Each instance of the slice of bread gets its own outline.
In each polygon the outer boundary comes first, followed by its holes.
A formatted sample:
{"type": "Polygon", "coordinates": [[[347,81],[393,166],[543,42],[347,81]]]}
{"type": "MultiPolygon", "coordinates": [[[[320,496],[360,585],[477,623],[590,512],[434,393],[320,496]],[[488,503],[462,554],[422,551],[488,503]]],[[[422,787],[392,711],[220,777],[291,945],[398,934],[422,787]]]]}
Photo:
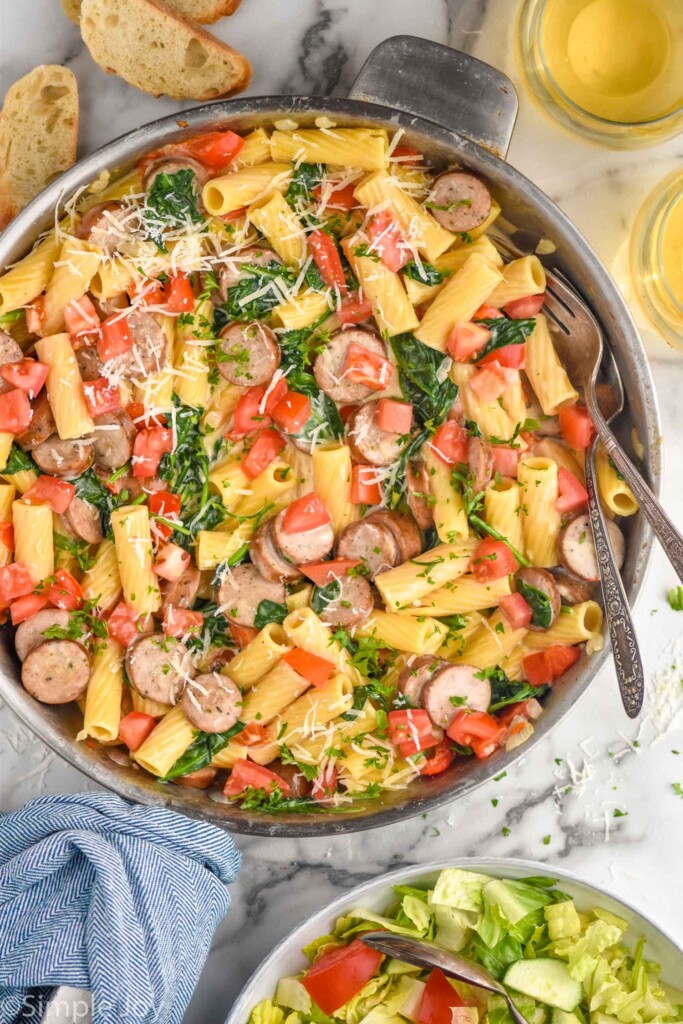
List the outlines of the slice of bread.
{"type": "MultiPolygon", "coordinates": [[[[240,4],[241,0],[165,0],[167,6],[179,13],[200,23],[214,23],[222,17],[233,14],[240,4]]],[[[82,0],[62,0],[64,11],[71,21],[78,24],[80,20],[82,0]]]]}
{"type": "Polygon", "coordinates": [[[71,70],[58,65],[41,65],[12,85],[6,95],[0,116],[0,230],[55,177],[70,167],[76,159],[79,114],[77,82],[71,70]]]}
{"type": "Polygon", "coordinates": [[[247,59],[187,18],[173,11],[159,0],[83,0],[80,25],[83,38],[93,58],[106,72],[117,74],[133,85],[155,96],[165,94],[175,99],[209,100],[240,91],[245,88],[251,78],[251,68],[247,59]]]}

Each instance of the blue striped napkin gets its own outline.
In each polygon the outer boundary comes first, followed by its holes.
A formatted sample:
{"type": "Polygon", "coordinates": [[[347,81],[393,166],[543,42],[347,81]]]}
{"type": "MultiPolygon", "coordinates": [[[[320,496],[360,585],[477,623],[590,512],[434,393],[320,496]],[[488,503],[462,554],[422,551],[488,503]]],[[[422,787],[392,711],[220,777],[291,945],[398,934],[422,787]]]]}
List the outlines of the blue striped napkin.
{"type": "Polygon", "coordinates": [[[217,925],[230,908],[227,884],[235,880],[241,859],[230,836],[219,828],[158,808],[136,807],[107,792],[37,798],[14,813],[0,813],[0,1024],[13,1024],[25,1014],[35,1022],[40,1018],[28,996],[43,997],[55,986],[65,985],[92,991],[94,1024],[179,1024],[195,987],[217,925]]]}

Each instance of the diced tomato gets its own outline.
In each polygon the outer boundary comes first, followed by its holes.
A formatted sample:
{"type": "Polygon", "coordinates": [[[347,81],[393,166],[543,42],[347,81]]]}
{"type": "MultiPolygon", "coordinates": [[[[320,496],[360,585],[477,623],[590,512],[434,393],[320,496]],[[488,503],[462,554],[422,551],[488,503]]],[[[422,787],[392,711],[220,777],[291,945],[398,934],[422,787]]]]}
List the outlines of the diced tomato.
{"type": "Polygon", "coordinates": [[[388,712],[388,729],[391,742],[398,747],[402,757],[408,757],[418,752],[435,746],[435,740],[433,724],[427,712],[422,709],[402,709],[388,712]]]}
{"type": "Polygon", "coordinates": [[[465,428],[453,420],[447,420],[437,429],[430,442],[430,446],[439,460],[449,466],[467,462],[469,436],[465,428]]]}
{"type": "Polygon", "coordinates": [[[337,311],[337,319],[343,324],[356,324],[364,322],[373,315],[373,310],[372,303],[364,297],[359,297],[359,292],[348,295],[343,299],[337,311]]]}
{"type": "Polygon", "coordinates": [[[591,442],[595,431],[590,415],[585,405],[576,404],[561,407],[558,414],[560,430],[564,439],[569,446],[578,451],[585,450],[591,442]]]}
{"type": "Polygon", "coordinates": [[[79,609],[83,604],[83,592],[80,584],[66,569],[60,568],[55,571],[54,581],[49,587],[46,592],[48,599],[55,607],[69,611],[79,609]]]}
{"type": "Polygon", "coordinates": [[[363,465],[356,465],[352,467],[351,491],[351,504],[372,505],[380,504],[382,498],[382,490],[376,479],[377,471],[376,467],[363,465]]]}
{"type": "Polygon", "coordinates": [[[267,793],[271,793],[278,787],[286,797],[290,794],[290,786],[283,778],[266,768],[244,759],[240,759],[235,762],[223,791],[226,796],[233,797],[239,797],[249,788],[263,790],[267,793]]]}
{"type": "Polygon", "coordinates": [[[462,362],[467,361],[482,350],[491,337],[491,331],[482,325],[466,322],[461,322],[455,324],[449,335],[447,342],[447,349],[454,360],[462,362]]]}
{"type": "Polygon", "coordinates": [[[48,603],[48,597],[43,594],[33,594],[33,593],[19,598],[13,602],[10,608],[10,612],[12,624],[16,626],[25,621],[44,608],[48,603]]]}
{"type": "Polygon", "coordinates": [[[351,569],[361,564],[360,560],[344,559],[334,559],[336,560],[326,561],[300,566],[301,572],[318,586],[322,587],[326,585],[334,579],[338,579],[342,577],[351,569]]]}
{"type": "Polygon", "coordinates": [[[255,745],[264,742],[268,737],[268,731],[267,727],[257,722],[251,722],[238,734],[238,740],[240,744],[247,746],[255,745]]]}
{"type": "Polygon", "coordinates": [[[280,401],[288,392],[287,382],[286,377],[280,376],[275,382],[271,381],[264,393],[265,399],[265,413],[270,416],[280,401]]]}
{"type": "Polygon", "coordinates": [[[326,800],[333,796],[337,789],[338,783],[338,772],[336,766],[329,764],[313,779],[311,794],[315,800],[320,801],[326,800]]]}
{"type": "MultiPolygon", "coordinates": [[[[149,497],[149,508],[151,516],[158,516],[164,519],[175,520],[179,519],[181,507],[181,498],[174,494],[164,491],[153,492],[149,497]]],[[[153,520],[151,526],[153,535],[160,540],[166,540],[172,535],[173,529],[166,523],[153,520]]]]}
{"type": "Polygon", "coordinates": [[[127,318],[117,313],[103,321],[101,328],[101,334],[97,342],[97,350],[101,360],[106,362],[130,350],[133,345],[133,338],[127,318]]]}
{"type": "Polygon", "coordinates": [[[495,402],[505,391],[507,384],[506,378],[500,366],[496,361],[476,372],[469,382],[470,387],[481,401],[487,404],[495,402]]]}
{"type": "Polygon", "coordinates": [[[183,147],[197,159],[213,170],[219,171],[223,169],[234,160],[244,146],[244,139],[231,130],[226,130],[203,134],[183,144],[183,147]]]}
{"type": "Polygon", "coordinates": [[[111,384],[104,376],[83,384],[83,393],[91,416],[96,417],[121,409],[121,395],[118,386],[111,384]]]}
{"type": "Polygon", "coordinates": [[[487,303],[484,303],[476,310],[472,318],[473,321],[488,319],[498,319],[503,317],[502,310],[487,303]]]}
{"type": "Polygon", "coordinates": [[[177,544],[167,542],[158,553],[154,565],[154,571],[156,575],[168,581],[175,582],[183,575],[190,563],[191,558],[190,554],[177,544]]]}
{"type": "Polygon", "coordinates": [[[371,351],[363,346],[352,343],[348,347],[346,359],[342,374],[343,377],[354,383],[362,384],[375,391],[385,390],[391,382],[394,372],[394,366],[392,362],[377,353],[371,351]]]}
{"type": "Polygon", "coordinates": [[[170,278],[164,286],[164,307],[170,313],[175,313],[179,314],[194,311],[195,298],[190,279],[186,273],[180,273],[170,278]]]}
{"type": "Polygon", "coordinates": [[[511,625],[512,629],[518,629],[526,627],[531,622],[532,616],[532,609],[520,593],[515,593],[499,598],[499,605],[511,625]]]}
{"type": "Polygon", "coordinates": [[[25,312],[25,318],[27,330],[30,334],[34,334],[41,335],[42,333],[45,316],[44,301],[44,296],[40,296],[27,306],[25,312]]]}
{"type": "Polygon", "coordinates": [[[154,717],[146,713],[131,711],[119,721],[119,737],[131,752],[135,752],[149,736],[157,724],[154,717]]]}
{"type": "Polygon", "coordinates": [[[477,581],[481,583],[499,579],[516,571],[517,562],[509,547],[502,541],[496,540],[490,537],[486,537],[479,543],[472,556],[470,565],[471,570],[477,581]]]}
{"type": "Polygon", "coordinates": [[[62,515],[67,509],[75,496],[75,486],[68,481],[50,476],[44,475],[39,477],[24,495],[23,500],[28,504],[48,504],[53,512],[62,515]]]}
{"type": "Polygon", "coordinates": [[[338,290],[343,295],[347,294],[348,289],[340,256],[334,239],[323,230],[315,230],[307,238],[309,248],[323,281],[327,287],[338,290]]]}
{"type": "Polygon", "coordinates": [[[235,643],[240,650],[244,649],[258,634],[260,631],[252,627],[241,626],[234,623],[228,623],[228,629],[230,634],[235,643]]]}
{"type": "Polygon", "coordinates": [[[146,624],[146,617],[142,615],[137,615],[122,601],[112,610],[107,623],[109,636],[122,646],[127,647],[144,631],[146,624]]]}
{"type": "Polygon", "coordinates": [[[260,412],[266,389],[262,386],[250,388],[241,395],[235,407],[232,433],[236,438],[243,437],[256,430],[270,426],[272,420],[265,410],[260,412]]]}
{"type": "Polygon", "coordinates": [[[286,446],[286,442],[277,431],[270,429],[263,429],[257,433],[251,448],[242,463],[242,469],[248,478],[253,479],[263,472],[286,446]]]}
{"type": "Polygon", "coordinates": [[[283,520],[283,527],[286,532],[293,533],[303,533],[321,526],[328,525],[331,521],[329,513],[316,493],[312,491],[291,503],[287,508],[283,520]]]}
{"type": "Polygon", "coordinates": [[[378,255],[387,268],[393,272],[397,272],[411,260],[412,256],[411,250],[407,245],[400,226],[396,221],[389,210],[382,210],[371,218],[367,228],[372,244],[371,249],[378,255]]]}
{"type": "Polygon", "coordinates": [[[162,628],[165,635],[180,638],[191,632],[198,632],[203,628],[204,618],[201,612],[188,610],[172,605],[165,605],[162,628]]]}
{"type": "Polygon", "coordinates": [[[9,433],[16,435],[24,433],[27,429],[31,421],[33,415],[28,396],[23,390],[15,389],[0,395],[0,432],[9,433]]]}
{"type": "Polygon", "coordinates": [[[9,551],[14,551],[14,535],[13,524],[10,522],[0,522],[0,543],[9,551]]]}
{"type": "Polygon", "coordinates": [[[496,743],[500,738],[505,730],[496,718],[486,712],[478,711],[471,711],[462,709],[457,711],[447,731],[448,737],[456,743],[474,748],[473,744],[477,741],[483,741],[487,743],[496,743]]]}
{"type": "MultiPolygon", "coordinates": [[[[325,209],[339,209],[348,211],[360,205],[356,199],[354,194],[357,183],[353,182],[339,189],[332,189],[326,204],[325,209]]],[[[314,187],[312,191],[317,203],[322,202],[323,190],[323,186],[319,185],[314,187]]]]}
{"type": "Polygon", "coordinates": [[[30,399],[35,398],[42,388],[47,378],[49,370],[48,366],[35,360],[26,358],[14,363],[10,363],[0,366],[0,376],[8,383],[14,387],[26,393],[30,399]]]}
{"type": "Polygon", "coordinates": [[[568,470],[560,465],[558,469],[558,484],[559,496],[556,502],[556,509],[562,513],[573,511],[586,505],[588,501],[588,493],[579,480],[568,470]]]}
{"type": "Polygon", "coordinates": [[[452,1024],[452,1008],[464,1006],[464,1002],[440,969],[433,969],[429,976],[423,992],[418,1014],[418,1024],[452,1024]]]}
{"type": "Polygon", "coordinates": [[[432,776],[443,773],[451,764],[455,756],[455,752],[449,743],[445,740],[436,746],[432,754],[419,766],[421,775],[428,776],[432,776]]]}
{"type": "Polygon", "coordinates": [[[419,162],[422,160],[422,154],[417,150],[411,147],[404,145],[396,145],[391,154],[391,158],[399,159],[403,158],[402,162],[408,163],[416,161],[419,162]]]}
{"type": "Polygon", "coordinates": [[[580,658],[580,647],[573,645],[552,645],[545,650],[545,661],[553,680],[558,678],[580,658]]]}
{"type": "Polygon", "coordinates": [[[163,427],[150,427],[139,431],[135,439],[132,460],[133,476],[137,478],[147,478],[155,475],[163,454],[173,451],[173,434],[171,429],[163,427]]]}
{"type": "Polygon", "coordinates": [[[520,449],[506,446],[496,445],[490,447],[494,465],[494,471],[505,477],[509,477],[516,478],[519,459],[520,457],[520,449]]]}
{"type": "Polygon", "coordinates": [[[226,222],[231,222],[239,219],[245,215],[247,211],[247,207],[245,206],[221,215],[219,215],[219,219],[226,222]]]}
{"type": "Polygon", "coordinates": [[[272,415],[273,421],[278,428],[290,434],[297,434],[301,432],[311,416],[311,406],[309,398],[305,395],[294,391],[288,391],[273,408],[272,415]]]}
{"type": "Polygon", "coordinates": [[[526,355],[526,343],[510,344],[494,350],[483,357],[477,364],[479,367],[495,364],[501,367],[509,369],[523,369],[525,365],[526,355]]]}
{"type": "Polygon", "coordinates": [[[315,686],[321,686],[328,680],[335,670],[335,665],[331,662],[316,655],[295,647],[282,658],[289,666],[315,686]]]}
{"type": "Polygon", "coordinates": [[[160,412],[152,412],[141,402],[131,402],[126,407],[126,411],[133,421],[138,429],[143,425],[147,427],[152,426],[164,426],[168,423],[166,415],[160,412]]]}
{"type": "Polygon", "coordinates": [[[375,418],[376,425],[381,429],[401,435],[409,434],[412,426],[413,404],[389,399],[379,399],[378,408],[375,418]]]}
{"type": "Polygon", "coordinates": [[[129,292],[131,298],[141,299],[141,305],[152,306],[159,306],[163,304],[164,300],[164,287],[162,282],[152,278],[144,278],[142,282],[135,285],[129,292]]]}
{"type": "Polygon", "coordinates": [[[73,337],[98,331],[100,327],[100,320],[95,307],[87,294],[78,299],[69,301],[64,308],[63,315],[68,333],[73,337]]]}
{"type": "Polygon", "coordinates": [[[0,567],[0,606],[8,607],[14,600],[32,593],[34,588],[28,569],[23,562],[19,561],[0,567]]]}
{"type": "Polygon", "coordinates": [[[352,999],[362,989],[378,970],[382,957],[380,953],[363,944],[357,937],[347,947],[332,950],[322,955],[311,967],[302,980],[302,984],[316,1005],[329,1016],[352,999]]]}
{"type": "Polygon", "coordinates": [[[512,319],[523,319],[535,317],[540,311],[544,304],[546,297],[544,293],[527,296],[512,301],[506,304],[503,308],[504,312],[512,319]]]}

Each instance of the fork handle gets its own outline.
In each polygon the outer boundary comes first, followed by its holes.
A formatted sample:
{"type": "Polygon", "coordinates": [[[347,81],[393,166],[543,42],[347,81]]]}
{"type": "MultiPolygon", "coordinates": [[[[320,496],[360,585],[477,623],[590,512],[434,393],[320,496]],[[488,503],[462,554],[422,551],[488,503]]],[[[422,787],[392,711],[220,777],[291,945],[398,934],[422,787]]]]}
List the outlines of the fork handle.
{"type": "Polygon", "coordinates": [[[599,569],[603,600],[619,688],[624,708],[630,718],[637,717],[642,707],[644,698],[644,671],[629,605],[620,575],[616,565],[604,515],[598,498],[595,480],[595,454],[597,439],[594,439],[586,455],[585,472],[589,514],[599,569]]]}
{"type": "Polygon", "coordinates": [[[599,436],[608,455],[631,488],[641,510],[650,524],[679,579],[683,584],[683,538],[637,469],[631,461],[602,417],[590,409],[599,436]]]}

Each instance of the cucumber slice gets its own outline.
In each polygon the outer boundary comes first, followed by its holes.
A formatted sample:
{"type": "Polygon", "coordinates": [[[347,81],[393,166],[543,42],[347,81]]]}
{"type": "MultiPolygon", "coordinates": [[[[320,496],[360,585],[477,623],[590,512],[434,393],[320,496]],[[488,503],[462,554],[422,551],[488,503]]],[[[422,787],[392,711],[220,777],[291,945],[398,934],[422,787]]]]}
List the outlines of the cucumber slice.
{"type": "Polygon", "coordinates": [[[547,958],[518,961],[509,968],[504,978],[505,985],[555,1008],[571,1013],[580,1004],[583,994],[582,984],[572,979],[565,964],[559,960],[547,958]]]}

